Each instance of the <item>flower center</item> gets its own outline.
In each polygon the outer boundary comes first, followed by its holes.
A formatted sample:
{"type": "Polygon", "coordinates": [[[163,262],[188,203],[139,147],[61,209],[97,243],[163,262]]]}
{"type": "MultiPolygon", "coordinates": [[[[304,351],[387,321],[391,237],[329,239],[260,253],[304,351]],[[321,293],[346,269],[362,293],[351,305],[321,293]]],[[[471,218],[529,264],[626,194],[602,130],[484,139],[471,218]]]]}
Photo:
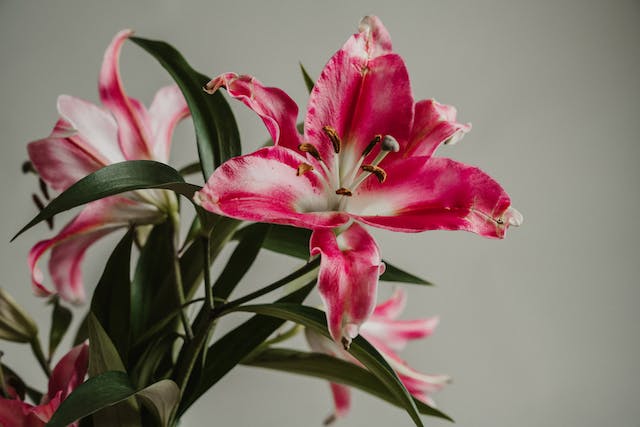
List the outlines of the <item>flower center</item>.
{"type": "Polygon", "coordinates": [[[386,181],[387,172],[379,165],[390,152],[398,152],[400,148],[398,141],[392,135],[376,135],[365,148],[356,162],[350,169],[347,165],[341,164],[343,143],[335,128],[327,125],[321,128],[332,144],[333,148],[333,163],[330,171],[316,147],[312,144],[306,142],[299,145],[299,150],[308,154],[316,160],[323,172],[315,171],[314,167],[306,162],[298,165],[297,174],[299,176],[312,171],[321,178],[328,190],[333,191],[338,197],[335,202],[335,210],[344,211],[348,198],[352,197],[358,187],[371,175],[375,176],[381,184],[386,181]],[[378,153],[371,163],[364,164],[365,159],[378,145],[380,148],[378,153]]]}

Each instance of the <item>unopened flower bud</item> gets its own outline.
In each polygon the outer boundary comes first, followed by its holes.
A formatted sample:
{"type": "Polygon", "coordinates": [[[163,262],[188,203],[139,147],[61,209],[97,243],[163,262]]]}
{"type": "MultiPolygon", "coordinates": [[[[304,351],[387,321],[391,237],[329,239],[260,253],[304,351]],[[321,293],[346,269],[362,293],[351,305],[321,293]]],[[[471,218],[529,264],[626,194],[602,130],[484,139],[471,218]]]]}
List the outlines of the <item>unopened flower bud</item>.
{"type": "Polygon", "coordinates": [[[38,330],[37,326],[33,320],[16,302],[4,289],[0,288],[0,338],[9,341],[26,343],[34,340],[38,334],[38,330]]]}

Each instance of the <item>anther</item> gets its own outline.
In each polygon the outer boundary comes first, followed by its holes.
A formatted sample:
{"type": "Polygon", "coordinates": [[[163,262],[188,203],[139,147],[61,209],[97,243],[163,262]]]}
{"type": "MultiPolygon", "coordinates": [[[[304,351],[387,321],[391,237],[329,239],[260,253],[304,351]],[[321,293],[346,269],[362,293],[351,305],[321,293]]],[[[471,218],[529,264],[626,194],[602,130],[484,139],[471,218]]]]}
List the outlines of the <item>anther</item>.
{"type": "Polygon", "coordinates": [[[298,165],[297,172],[296,176],[300,176],[306,173],[307,172],[314,170],[313,166],[309,164],[305,163],[300,163],[302,164],[298,165]]]}
{"type": "Polygon", "coordinates": [[[333,127],[329,126],[325,126],[322,128],[324,132],[331,141],[333,145],[334,150],[336,154],[340,153],[341,149],[341,141],[336,131],[333,127]]]}
{"type": "Polygon", "coordinates": [[[349,189],[342,187],[335,191],[335,192],[337,195],[350,196],[348,197],[352,196],[352,192],[349,189]]]}
{"type": "Polygon", "coordinates": [[[350,350],[351,340],[346,337],[342,337],[341,342],[345,350],[350,350]]]}
{"type": "Polygon", "coordinates": [[[315,146],[309,143],[303,143],[299,145],[298,149],[301,151],[309,154],[317,160],[321,162],[321,158],[319,153],[315,146]]]}
{"type": "Polygon", "coordinates": [[[377,166],[373,165],[364,165],[360,168],[364,171],[374,174],[380,183],[384,183],[387,177],[387,174],[385,170],[377,166]]]}
{"type": "Polygon", "coordinates": [[[384,151],[390,152],[397,152],[400,150],[400,146],[397,140],[393,137],[389,135],[385,135],[382,139],[381,149],[384,151]]]}
{"type": "Polygon", "coordinates": [[[363,152],[361,157],[366,157],[372,150],[375,146],[377,144],[382,140],[382,136],[380,135],[376,135],[373,139],[367,146],[363,152]]]}

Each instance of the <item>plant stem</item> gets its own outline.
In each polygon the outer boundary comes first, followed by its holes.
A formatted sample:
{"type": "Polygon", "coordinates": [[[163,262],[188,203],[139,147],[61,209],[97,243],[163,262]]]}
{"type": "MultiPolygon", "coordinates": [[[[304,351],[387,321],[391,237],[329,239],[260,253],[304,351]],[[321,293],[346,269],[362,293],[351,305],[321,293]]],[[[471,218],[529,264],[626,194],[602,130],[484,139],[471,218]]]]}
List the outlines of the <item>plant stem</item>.
{"type": "Polygon", "coordinates": [[[30,342],[33,353],[37,360],[47,377],[51,377],[51,371],[46,358],[41,347],[38,337],[36,337],[30,342]]]}
{"type": "Polygon", "coordinates": [[[179,236],[179,217],[174,213],[171,214],[171,219],[173,223],[175,237],[172,240],[173,264],[174,275],[175,293],[181,308],[180,311],[180,316],[182,325],[188,340],[193,339],[193,332],[189,323],[189,321],[183,308],[182,307],[185,303],[184,289],[183,284],[178,252],[178,247],[177,243],[179,236]]]}
{"type": "Polygon", "coordinates": [[[209,310],[213,309],[214,306],[210,275],[210,240],[208,236],[203,238],[203,269],[205,292],[205,296],[206,304],[209,310]]]}

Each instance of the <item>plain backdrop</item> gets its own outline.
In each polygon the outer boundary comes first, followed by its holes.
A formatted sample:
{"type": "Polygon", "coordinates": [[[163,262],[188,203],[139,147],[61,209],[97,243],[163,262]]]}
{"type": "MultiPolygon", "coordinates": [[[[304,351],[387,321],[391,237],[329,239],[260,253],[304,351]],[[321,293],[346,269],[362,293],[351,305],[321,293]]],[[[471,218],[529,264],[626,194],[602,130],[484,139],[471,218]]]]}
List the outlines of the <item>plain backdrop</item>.
{"type": "MultiPolygon", "coordinates": [[[[30,196],[38,187],[34,177],[20,174],[27,142],[48,135],[56,119],[55,98],[63,92],[97,102],[97,75],[104,50],[118,29],[134,28],[140,36],[170,41],[198,69],[212,76],[227,71],[253,74],[266,84],[284,88],[304,110],[307,97],[298,67],[300,60],[313,76],[354,31],[362,15],[378,14],[393,35],[394,47],[407,63],[416,99],[433,98],[458,107],[460,120],[473,122],[473,130],[459,145],[442,148],[438,154],[479,166],[502,183],[525,218],[523,227],[510,230],[504,241],[493,241],[463,232],[431,232],[410,235],[373,230],[387,259],[438,284],[431,288],[407,286],[410,297],[406,319],[440,314],[442,323],[433,338],[411,345],[403,356],[420,371],[451,374],[454,383],[434,397],[440,408],[452,415],[460,427],[639,426],[639,260],[640,158],[638,135],[640,88],[640,4],[636,1],[429,0],[411,1],[182,1],[0,1],[0,123],[1,139],[0,194],[2,198],[0,261],[0,282],[39,320],[43,331],[48,331],[49,307],[31,295],[26,256],[33,243],[52,234],[42,225],[9,244],[9,239],[36,211],[30,196]]],[[[242,367],[228,375],[184,416],[183,426],[318,426],[332,408],[328,385],[320,380],[242,367]]],[[[148,104],[157,88],[171,81],[162,67],[130,42],[123,49],[121,65],[127,92],[148,104]]],[[[352,411],[338,426],[408,426],[412,423],[403,411],[356,391],[352,411]]],[[[246,292],[290,272],[296,261],[265,253],[237,291],[246,292]]],[[[1,343],[5,361],[42,387],[44,380],[27,348],[1,343]]],[[[268,136],[259,119],[234,101],[246,153],[258,147],[268,136]]],[[[116,240],[116,235],[91,248],[84,271],[87,288],[92,289],[116,240]]],[[[180,167],[196,156],[190,121],[179,127],[173,144],[172,165],[180,167]]],[[[428,426],[447,426],[446,421],[424,418],[428,426]]],[[[382,283],[379,291],[384,298],[395,285],[382,283]]],[[[69,215],[58,218],[58,228],[69,215]]]]}

